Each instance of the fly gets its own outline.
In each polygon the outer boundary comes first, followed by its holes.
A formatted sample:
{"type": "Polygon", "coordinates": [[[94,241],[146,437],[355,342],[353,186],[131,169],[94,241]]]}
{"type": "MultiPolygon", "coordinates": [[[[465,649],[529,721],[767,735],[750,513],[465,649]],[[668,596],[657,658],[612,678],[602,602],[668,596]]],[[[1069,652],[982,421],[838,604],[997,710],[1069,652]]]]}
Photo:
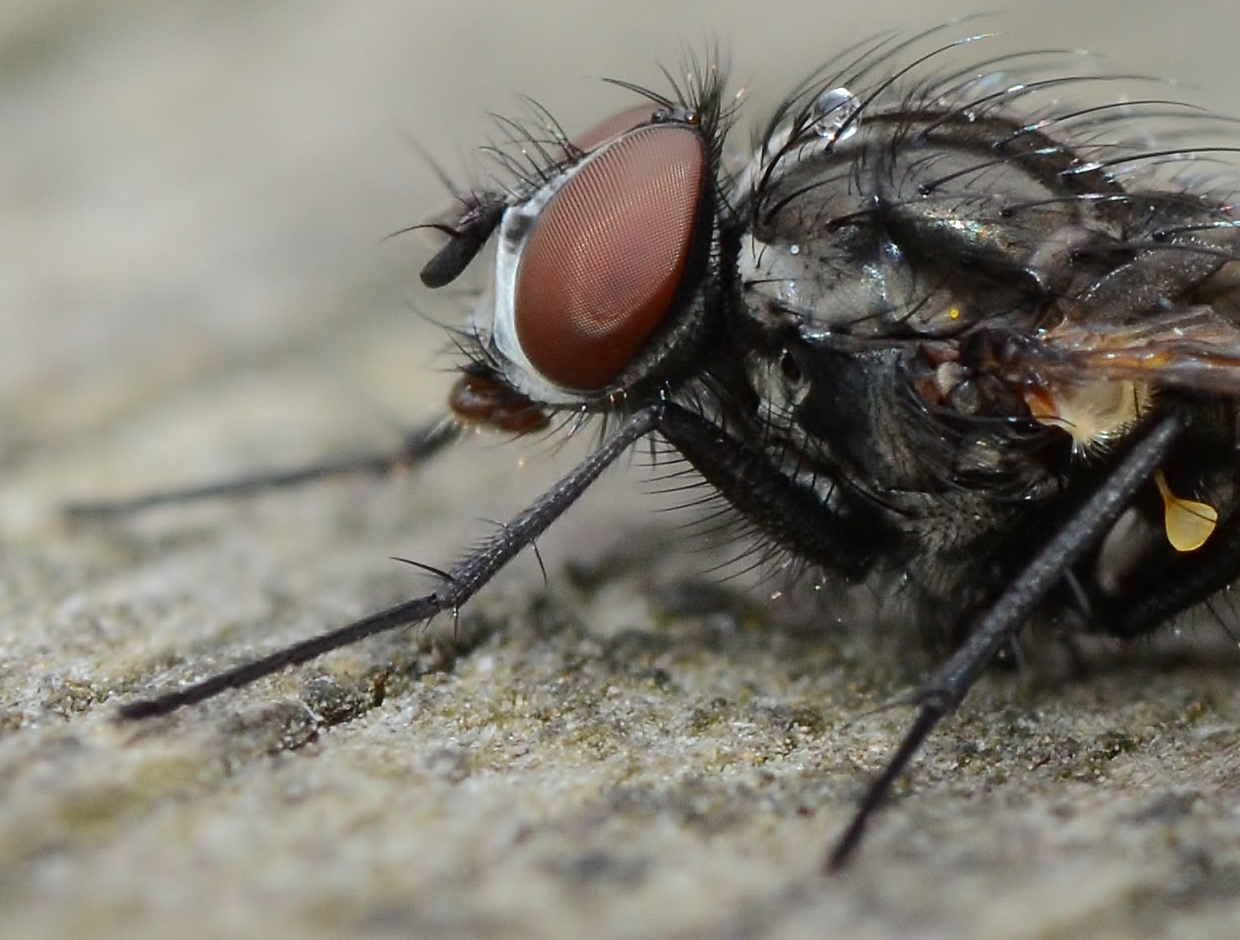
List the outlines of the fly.
{"type": "Polygon", "coordinates": [[[856,47],[803,82],[776,111],[749,154],[725,158],[724,143],[737,111],[713,62],[691,63],[689,80],[664,94],[628,85],[638,103],[581,135],[569,136],[541,110],[530,126],[513,124],[521,156],[499,153],[514,181],[495,190],[461,193],[453,215],[428,224],[446,239],[421,276],[431,289],[453,282],[493,242],[492,290],[457,341],[465,356],[446,416],[410,436],[401,452],[119,503],[76,506],[77,514],[110,514],[198,496],[238,493],[354,470],[376,472],[425,460],[471,426],[522,434],[602,420],[602,442],[585,460],[456,567],[440,572],[436,591],[178,690],[123,705],[124,720],[164,714],[375,634],[457,610],[557,519],[608,466],[644,438],[656,435],[691,466],[769,543],[844,583],[898,583],[942,664],[907,701],[918,709],[910,729],[828,855],[829,871],[847,863],[883,798],[941,719],[958,707],[986,666],[1030,621],[1077,625],[1123,637],[1142,636],[1240,578],[1240,223],[1228,198],[1189,173],[1196,157],[1235,148],[1126,144],[1134,120],[1201,116],[1164,99],[1074,105],[1062,97],[1106,80],[1025,72],[1026,56],[957,61],[981,35],[942,43],[939,29],[902,41],[887,36],[856,47]]]}

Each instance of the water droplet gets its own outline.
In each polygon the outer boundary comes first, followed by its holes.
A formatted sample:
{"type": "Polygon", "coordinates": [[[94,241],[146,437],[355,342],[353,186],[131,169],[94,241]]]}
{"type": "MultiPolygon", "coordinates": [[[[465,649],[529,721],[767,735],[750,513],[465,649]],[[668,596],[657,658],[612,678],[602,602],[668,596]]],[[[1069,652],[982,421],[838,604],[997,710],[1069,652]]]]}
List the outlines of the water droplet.
{"type": "Polygon", "coordinates": [[[811,108],[811,127],[817,135],[823,138],[829,138],[834,142],[845,140],[856,132],[858,122],[851,120],[861,106],[860,100],[845,87],[841,86],[823,92],[815,100],[811,108]]]}

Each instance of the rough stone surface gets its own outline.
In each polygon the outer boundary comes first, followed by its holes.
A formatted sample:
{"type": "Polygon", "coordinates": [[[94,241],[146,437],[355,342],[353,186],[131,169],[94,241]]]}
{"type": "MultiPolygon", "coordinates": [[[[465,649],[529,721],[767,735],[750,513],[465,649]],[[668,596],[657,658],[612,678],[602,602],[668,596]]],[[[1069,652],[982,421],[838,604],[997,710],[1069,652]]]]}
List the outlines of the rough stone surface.
{"type": "MultiPolygon", "coordinates": [[[[430,296],[415,283],[427,247],[416,236],[382,239],[443,205],[442,188],[418,148],[455,173],[490,132],[486,111],[513,111],[527,92],[578,128],[626,99],[584,76],[613,75],[658,84],[656,64],[717,35],[760,111],[830,52],[878,30],[910,27],[904,3],[665,4],[167,3],[20,0],[0,10],[0,821],[0,934],[7,937],[716,937],[1013,938],[1234,937],[1240,929],[1240,656],[1208,629],[1129,650],[1093,645],[1083,676],[1039,655],[1030,674],[994,673],[932,741],[847,875],[827,882],[817,873],[824,847],[846,819],[864,774],[880,766],[908,717],[906,709],[871,710],[901,692],[923,665],[898,635],[875,638],[844,608],[704,574],[721,556],[687,548],[682,516],[658,512],[640,461],[612,473],[539,544],[549,582],[528,552],[453,623],[375,640],[165,719],[129,726],[111,720],[120,701],[197,677],[425,590],[429,579],[388,555],[446,564],[570,466],[581,447],[471,440],[421,471],[388,479],[334,482],[249,500],[167,508],[105,525],[66,525],[55,509],[67,497],[120,495],[387,445],[438,409],[448,383],[438,322],[459,323],[468,295],[430,296]]],[[[1165,1],[1083,4],[1052,0],[1000,22],[1026,47],[1095,46],[1123,66],[1204,86],[1216,107],[1238,100],[1233,0],[1192,3],[1168,17],[1165,1]]],[[[918,3],[914,27],[962,13],[958,3],[918,3]]]]}

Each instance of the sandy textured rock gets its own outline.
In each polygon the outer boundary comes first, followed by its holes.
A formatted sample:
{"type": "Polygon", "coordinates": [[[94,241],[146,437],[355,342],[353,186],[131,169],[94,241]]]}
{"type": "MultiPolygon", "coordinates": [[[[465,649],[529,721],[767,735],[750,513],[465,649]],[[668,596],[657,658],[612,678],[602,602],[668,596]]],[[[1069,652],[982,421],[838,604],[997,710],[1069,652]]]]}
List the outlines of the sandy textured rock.
{"type": "MultiPolygon", "coordinates": [[[[1093,646],[1089,674],[1077,677],[1049,659],[1030,676],[991,675],[933,741],[847,876],[827,883],[816,873],[825,844],[845,821],[863,773],[880,765],[908,717],[904,710],[867,711],[905,688],[919,664],[895,639],[879,643],[832,605],[768,601],[765,590],[701,575],[718,556],[687,550],[679,516],[656,513],[640,463],[613,472],[540,543],[549,583],[529,553],[452,623],[375,640],[172,717],[134,726],[111,721],[118,702],[201,675],[425,590],[429,580],[388,555],[446,564],[569,467],[580,448],[472,440],[420,472],[381,480],[335,482],[250,500],[163,509],[110,525],[65,525],[55,510],[66,497],[116,495],[386,445],[437,410],[448,383],[436,321],[459,322],[464,295],[429,296],[415,282],[425,243],[386,236],[442,206],[442,189],[411,140],[454,173],[490,132],[486,111],[513,111],[527,92],[579,128],[625,99],[583,76],[607,74],[658,84],[656,66],[712,34],[731,47],[738,83],[752,86],[754,116],[833,50],[880,29],[909,27],[904,5],[744,4],[455,4],[286,2],[253,4],[9,2],[0,13],[0,743],[0,934],[13,937],[405,936],[584,937],[1234,937],[1240,926],[1240,656],[1208,629],[1128,651],[1093,646]]],[[[1233,1],[1195,2],[1169,16],[1164,2],[1073,4],[1053,0],[1004,21],[1026,47],[1096,46],[1122,67],[1191,80],[1216,107],[1240,100],[1233,1]]],[[[916,25],[962,12],[956,3],[917,4],[916,25]]]]}

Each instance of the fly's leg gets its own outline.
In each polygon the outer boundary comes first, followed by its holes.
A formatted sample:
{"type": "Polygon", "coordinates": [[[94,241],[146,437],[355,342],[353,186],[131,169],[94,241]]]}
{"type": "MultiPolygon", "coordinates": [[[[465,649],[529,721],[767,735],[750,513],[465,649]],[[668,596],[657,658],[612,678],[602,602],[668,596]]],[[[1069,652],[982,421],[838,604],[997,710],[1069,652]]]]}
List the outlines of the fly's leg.
{"type": "Polygon", "coordinates": [[[148,494],[130,499],[111,501],[83,501],[68,503],[62,511],[72,519],[101,519],[123,515],[158,506],[220,497],[245,496],[268,490],[288,487],[348,474],[380,475],[419,464],[459,438],[464,427],[453,418],[444,417],[431,422],[409,434],[400,448],[392,452],[331,459],[291,470],[257,474],[222,482],[148,494]]]}
{"type": "Polygon", "coordinates": [[[162,715],[191,704],[201,702],[227,690],[244,686],[291,665],[299,664],[372,635],[423,622],[444,611],[455,611],[493,578],[520,551],[531,544],[632,444],[656,428],[662,406],[654,405],[636,412],[599,448],[513,520],[472,551],[465,560],[446,572],[443,585],[435,592],[369,616],[348,625],[288,647],[179,690],[127,704],[118,712],[121,719],[138,719],[162,715]]]}
{"type": "MultiPolygon", "coordinates": [[[[667,404],[657,430],[740,513],[752,521],[777,544],[817,564],[823,565],[852,583],[861,579],[869,570],[875,557],[890,547],[891,534],[868,505],[849,505],[849,512],[825,506],[820,496],[792,480],[764,454],[758,453],[714,423],[679,406],[667,404]]],[[[843,493],[837,495],[840,504],[847,502],[843,493]]]]}
{"type": "Polygon", "coordinates": [[[1177,414],[1163,417],[1120,462],[1100,488],[1026,566],[978,622],[965,642],[915,694],[919,711],[905,737],[878,777],[872,782],[850,822],[829,853],[824,867],[829,874],[842,870],[858,847],[866,825],[894,783],[940,720],[956,709],[996,653],[1011,641],[1042,600],[1086,550],[1103,536],[1167,456],[1184,423],[1177,414]]]}

